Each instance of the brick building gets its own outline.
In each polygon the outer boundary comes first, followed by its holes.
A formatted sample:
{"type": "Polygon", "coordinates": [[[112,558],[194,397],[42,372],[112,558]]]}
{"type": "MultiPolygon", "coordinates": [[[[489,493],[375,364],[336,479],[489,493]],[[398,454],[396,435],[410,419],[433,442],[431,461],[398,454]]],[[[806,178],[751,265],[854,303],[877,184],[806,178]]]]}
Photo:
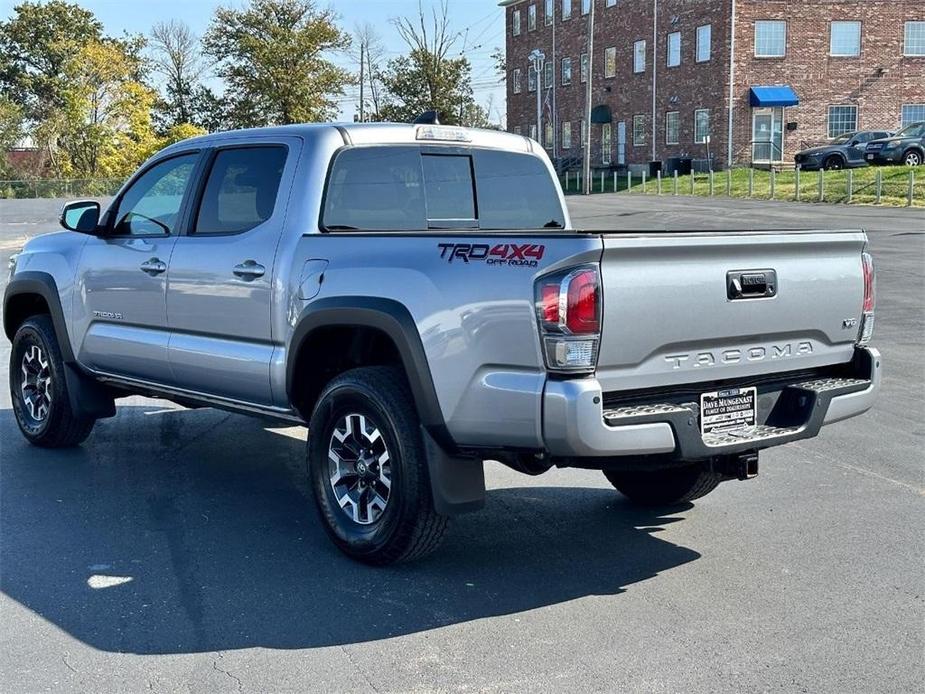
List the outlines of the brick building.
{"type": "Polygon", "coordinates": [[[925,119],[925,2],[921,0],[500,0],[506,15],[507,129],[540,139],[551,154],[575,168],[580,157],[586,110],[587,77],[591,74],[591,166],[633,166],[677,156],[710,161],[716,169],[725,166],[730,153],[734,164],[792,162],[794,153],[806,145],[857,129],[897,129],[907,123],[925,119]],[[536,48],[545,54],[545,64],[537,80],[529,56],[536,48]],[[594,2],[593,56],[588,60],[590,4],[594,2]],[[538,84],[543,115],[543,132],[536,133],[538,84]]]}

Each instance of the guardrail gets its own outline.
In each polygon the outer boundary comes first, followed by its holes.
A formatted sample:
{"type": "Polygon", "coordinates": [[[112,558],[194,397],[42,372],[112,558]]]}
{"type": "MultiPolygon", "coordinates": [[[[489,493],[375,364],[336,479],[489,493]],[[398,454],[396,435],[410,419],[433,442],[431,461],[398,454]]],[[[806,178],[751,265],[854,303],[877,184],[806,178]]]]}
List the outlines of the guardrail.
{"type": "Polygon", "coordinates": [[[63,198],[84,196],[93,197],[114,195],[125,180],[121,178],[105,179],[18,179],[0,180],[0,199],[25,198],[63,198]]]}

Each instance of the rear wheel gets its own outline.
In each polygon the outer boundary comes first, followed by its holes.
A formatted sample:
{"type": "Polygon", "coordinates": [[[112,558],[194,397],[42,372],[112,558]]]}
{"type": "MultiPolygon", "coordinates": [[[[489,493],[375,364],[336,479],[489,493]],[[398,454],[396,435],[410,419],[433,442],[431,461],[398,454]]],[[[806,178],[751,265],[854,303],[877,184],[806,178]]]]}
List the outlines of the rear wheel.
{"type": "Polygon", "coordinates": [[[912,150],[905,153],[902,160],[905,165],[911,167],[923,165],[923,154],[915,150],[912,150]]]}
{"type": "Polygon", "coordinates": [[[21,432],[30,443],[43,447],[68,447],[78,445],[88,437],[95,423],[95,419],[76,415],[71,407],[64,372],[65,368],[52,322],[47,315],[32,316],[20,326],[13,339],[9,371],[11,398],[16,419],[21,432]]]}
{"type": "Polygon", "coordinates": [[[715,489],[722,480],[722,476],[718,473],[703,469],[698,465],[689,465],[682,467],[677,467],[646,471],[604,471],[604,475],[619,492],[635,503],[648,506],[678,504],[691,501],[704,496],[715,489]]]}
{"type": "Polygon", "coordinates": [[[365,367],[351,370],[335,378],[322,393],[310,421],[307,454],[312,488],[325,529],[335,544],[350,557],[366,563],[381,565],[420,558],[438,548],[447,527],[447,518],[434,510],[425,450],[409,386],[400,372],[390,367],[365,367]]]}

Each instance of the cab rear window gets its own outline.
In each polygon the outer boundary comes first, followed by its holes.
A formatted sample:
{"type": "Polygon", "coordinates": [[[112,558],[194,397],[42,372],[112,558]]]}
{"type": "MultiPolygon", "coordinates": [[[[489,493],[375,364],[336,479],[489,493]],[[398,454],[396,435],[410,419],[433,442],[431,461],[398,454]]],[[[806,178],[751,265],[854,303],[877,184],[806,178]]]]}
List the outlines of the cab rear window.
{"type": "Polygon", "coordinates": [[[325,231],[409,231],[451,229],[498,230],[560,228],[564,227],[564,217],[557,190],[544,162],[532,155],[473,148],[451,148],[403,146],[347,147],[336,156],[327,184],[321,223],[325,231]]]}

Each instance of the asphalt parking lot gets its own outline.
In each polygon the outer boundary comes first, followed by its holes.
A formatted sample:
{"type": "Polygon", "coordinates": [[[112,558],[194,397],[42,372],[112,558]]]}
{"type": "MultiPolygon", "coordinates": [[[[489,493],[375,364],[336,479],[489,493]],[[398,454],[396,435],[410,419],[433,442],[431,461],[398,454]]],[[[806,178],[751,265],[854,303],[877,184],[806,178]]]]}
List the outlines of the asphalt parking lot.
{"type": "MultiPolygon", "coordinates": [[[[417,564],[385,569],[364,568],[340,556],[317,525],[303,476],[304,432],[214,410],[186,410],[162,401],[134,397],[122,402],[117,417],[100,422],[83,448],[49,452],[27,446],[16,429],[6,385],[0,389],[0,689],[4,692],[372,691],[919,692],[925,690],[925,348],[925,211],[720,200],[601,195],[568,199],[575,225],[587,228],[868,228],[879,274],[875,345],[884,353],[885,373],[881,399],[872,413],[826,428],[819,438],[764,452],[757,480],[727,483],[695,505],[660,515],[630,507],[597,472],[559,469],[532,479],[489,463],[486,510],[457,519],[441,552],[417,564]]],[[[6,260],[26,236],[53,228],[57,202],[0,200],[0,285],[6,286],[6,260]]],[[[10,344],[1,339],[0,358],[5,383],[10,344]]]]}

